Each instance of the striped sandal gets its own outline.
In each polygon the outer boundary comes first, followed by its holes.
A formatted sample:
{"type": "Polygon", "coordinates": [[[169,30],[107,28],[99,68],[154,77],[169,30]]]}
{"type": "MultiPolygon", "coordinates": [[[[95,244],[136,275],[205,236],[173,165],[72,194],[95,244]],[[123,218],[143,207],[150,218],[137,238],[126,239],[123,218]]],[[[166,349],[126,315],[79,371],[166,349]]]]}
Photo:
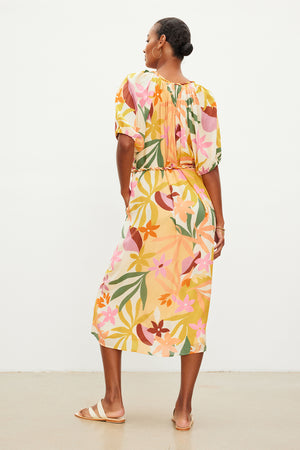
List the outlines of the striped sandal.
{"type": "Polygon", "coordinates": [[[89,420],[102,421],[114,423],[124,423],[126,419],[124,415],[116,418],[110,417],[107,416],[103,408],[101,399],[100,399],[97,404],[97,408],[99,415],[97,415],[92,407],[89,407],[88,410],[91,417],[86,417],[80,414],[80,411],[79,411],[73,415],[80,418],[89,420]]]}

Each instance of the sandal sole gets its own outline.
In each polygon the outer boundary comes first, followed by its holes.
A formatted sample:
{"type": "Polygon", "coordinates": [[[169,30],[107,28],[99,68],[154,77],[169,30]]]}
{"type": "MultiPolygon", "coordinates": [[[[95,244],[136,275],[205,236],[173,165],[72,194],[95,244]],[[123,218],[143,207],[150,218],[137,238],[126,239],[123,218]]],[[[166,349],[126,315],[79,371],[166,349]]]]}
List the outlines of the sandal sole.
{"type": "Polygon", "coordinates": [[[127,420],[126,419],[118,420],[117,418],[116,420],[112,419],[99,418],[85,417],[77,413],[74,414],[74,415],[79,418],[87,420],[100,421],[115,423],[123,423],[127,420]]]}

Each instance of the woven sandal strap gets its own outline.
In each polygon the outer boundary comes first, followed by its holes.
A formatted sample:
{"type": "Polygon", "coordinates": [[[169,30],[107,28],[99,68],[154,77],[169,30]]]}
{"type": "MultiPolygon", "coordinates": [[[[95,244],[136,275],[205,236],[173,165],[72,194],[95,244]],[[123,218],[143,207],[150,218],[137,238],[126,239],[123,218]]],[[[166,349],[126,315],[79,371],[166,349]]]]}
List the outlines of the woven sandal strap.
{"type": "Polygon", "coordinates": [[[97,404],[97,409],[98,407],[99,414],[101,418],[106,418],[107,420],[107,417],[102,405],[101,399],[100,399],[97,404]]]}

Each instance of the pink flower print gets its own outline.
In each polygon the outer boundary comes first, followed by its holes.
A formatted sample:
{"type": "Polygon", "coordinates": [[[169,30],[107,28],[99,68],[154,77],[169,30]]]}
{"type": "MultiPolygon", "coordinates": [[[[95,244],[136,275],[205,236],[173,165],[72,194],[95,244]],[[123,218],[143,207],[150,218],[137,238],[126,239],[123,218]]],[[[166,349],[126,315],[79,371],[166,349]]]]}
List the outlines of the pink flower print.
{"type": "Polygon", "coordinates": [[[151,270],[155,270],[155,277],[157,277],[157,275],[161,273],[164,277],[166,277],[166,273],[165,266],[169,265],[172,261],[172,259],[165,261],[165,254],[163,254],[160,259],[160,261],[159,261],[155,258],[153,258],[153,259],[155,266],[148,268],[151,270]]]}
{"type": "Polygon", "coordinates": [[[132,133],[132,131],[127,129],[125,129],[123,134],[125,134],[130,137],[137,138],[140,136],[139,133],[132,133]]]}
{"type": "Polygon", "coordinates": [[[186,134],[186,132],[184,128],[179,129],[176,133],[176,134],[180,139],[180,143],[183,148],[186,148],[187,139],[186,134]]]}
{"type": "Polygon", "coordinates": [[[117,307],[113,310],[112,311],[110,306],[108,306],[106,311],[102,311],[102,316],[106,316],[105,317],[103,321],[99,323],[99,326],[101,326],[105,323],[109,321],[113,324],[115,324],[115,317],[114,317],[117,313],[118,312],[118,308],[117,307]]]}
{"type": "Polygon", "coordinates": [[[166,144],[168,147],[169,142],[168,131],[169,130],[169,126],[164,125],[164,133],[161,137],[161,138],[165,138],[166,140],[166,144]]]}
{"type": "Polygon", "coordinates": [[[179,169],[181,170],[178,170],[178,178],[185,180],[187,180],[187,178],[184,173],[183,170],[179,169]]]}
{"type": "Polygon", "coordinates": [[[197,129],[196,138],[191,141],[195,143],[196,143],[197,149],[198,150],[206,157],[208,158],[208,155],[206,151],[205,152],[205,148],[210,147],[212,144],[212,142],[204,142],[206,138],[206,135],[202,136],[200,136],[200,133],[199,128],[197,129]]]}
{"type": "Polygon", "coordinates": [[[115,261],[116,262],[121,261],[121,258],[119,258],[119,254],[120,255],[122,254],[122,250],[118,250],[118,248],[117,246],[113,254],[111,260],[111,265],[113,270],[114,268],[115,261]]]}
{"type": "Polygon", "coordinates": [[[205,192],[205,189],[203,188],[199,188],[199,187],[195,182],[194,187],[194,188],[199,195],[202,199],[207,200],[208,198],[205,192]]]}
{"type": "Polygon", "coordinates": [[[197,330],[196,337],[199,337],[200,335],[205,333],[205,330],[206,324],[202,322],[202,319],[200,318],[197,323],[198,324],[191,323],[188,325],[192,328],[196,330],[197,330]]]}
{"type": "Polygon", "coordinates": [[[99,289],[103,290],[101,291],[105,290],[108,290],[108,274],[106,274],[103,279],[99,289]]]}
{"type": "Polygon", "coordinates": [[[203,166],[198,170],[200,171],[198,171],[200,175],[202,175],[208,173],[210,170],[210,168],[206,168],[203,166]]]}
{"type": "Polygon", "coordinates": [[[145,89],[141,84],[137,83],[136,82],[136,87],[141,91],[136,93],[136,96],[140,98],[139,102],[140,102],[141,107],[143,107],[151,102],[150,97],[153,97],[154,93],[154,91],[149,91],[149,89],[150,81],[145,89]]]}
{"type": "Polygon", "coordinates": [[[203,269],[208,272],[209,272],[209,266],[214,263],[213,262],[210,258],[210,255],[208,254],[206,254],[204,258],[198,258],[194,261],[198,264],[198,270],[203,270],[203,269]]]}
{"type": "Polygon", "coordinates": [[[193,299],[189,300],[189,295],[187,294],[184,299],[185,300],[181,300],[174,295],[172,294],[171,296],[174,302],[175,302],[180,306],[175,310],[175,314],[176,312],[185,311],[183,310],[190,312],[194,310],[192,306],[191,305],[196,301],[193,299]]]}
{"type": "Polygon", "coordinates": [[[132,179],[130,184],[130,188],[131,194],[130,192],[130,197],[134,197],[135,195],[134,190],[138,183],[136,180],[132,179]]]}

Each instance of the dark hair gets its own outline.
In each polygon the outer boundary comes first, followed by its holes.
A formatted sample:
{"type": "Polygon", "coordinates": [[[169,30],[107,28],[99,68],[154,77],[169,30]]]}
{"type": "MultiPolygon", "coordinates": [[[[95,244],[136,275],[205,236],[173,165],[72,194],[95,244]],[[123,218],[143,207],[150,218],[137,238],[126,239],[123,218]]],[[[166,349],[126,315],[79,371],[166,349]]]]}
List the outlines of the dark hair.
{"type": "Polygon", "coordinates": [[[183,57],[189,55],[193,50],[193,46],[191,42],[191,34],[189,29],[187,25],[181,20],[175,17],[168,17],[159,20],[154,24],[158,26],[155,29],[159,39],[159,37],[164,34],[166,37],[166,39],[172,47],[174,55],[182,61],[183,57]]]}

